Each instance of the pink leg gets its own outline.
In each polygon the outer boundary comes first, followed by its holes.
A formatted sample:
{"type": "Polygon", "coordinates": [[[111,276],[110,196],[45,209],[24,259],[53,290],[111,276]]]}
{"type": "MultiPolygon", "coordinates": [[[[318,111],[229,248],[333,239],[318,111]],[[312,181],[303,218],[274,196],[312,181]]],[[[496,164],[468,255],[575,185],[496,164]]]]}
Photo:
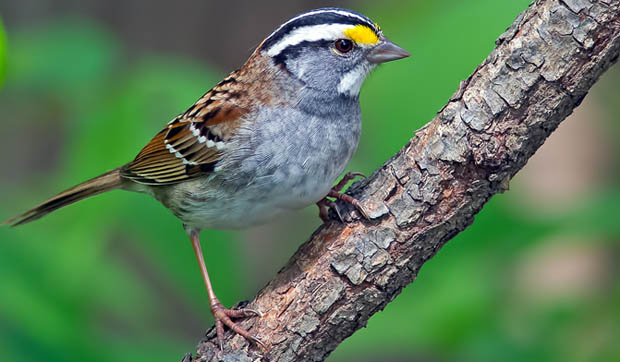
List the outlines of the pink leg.
{"type": "Polygon", "coordinates": [[[333,190],[337,192],[340,192],[348,182],[358,177],[366,178],[367,177],[363,174],[359,172],[347,172],[343,177],[332,189],[333,190]]]}
{"type": "Polygon", "coordinates": [[[330,197],[338,199],[344,202],[352,204],[360,213],[365,218],[369,220],[370,218],[358,200],[349,195],[340,192],[346,185],[351,180],[358,176],[365,177],[363,174],[356,172],[349,172],[343,176],[343,177],[330,191],[326,197],[320,200],[317,204],[319,211],[319,216],[323,222],[329,221],[328,214],[329,207],[333,207],[342,223],[343,219],[337,206],[334,202],[327,198],[330,197]]]}
{"type": "Polygon", "coordinates": [[[211,312],[214,317],[215,321],[217,336],[222,349],[224,330],[224,325],[245,338],[250,341],[258,344],[265,348],[264,343],[239,326],[230,319],[233,318],[241,318],[256,315],[260,316],[260,312],[250,309],[230,309],[224,308],[217,298],[213,290],[204,260],[199,239],[199,231],[195,230],[190,230],[190,238],[203,278],[208,294],[211,312]]]}

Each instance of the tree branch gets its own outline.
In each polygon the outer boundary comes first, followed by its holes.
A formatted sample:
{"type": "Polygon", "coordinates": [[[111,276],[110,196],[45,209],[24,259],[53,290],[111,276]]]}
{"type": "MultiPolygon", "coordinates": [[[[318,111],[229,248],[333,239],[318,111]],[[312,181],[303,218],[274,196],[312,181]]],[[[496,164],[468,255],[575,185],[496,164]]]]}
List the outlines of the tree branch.
{"type": "Polygon", "coordinates": [[[262,318],[251,318],[241,322],[242,326],[261,338],[268,346],[264,351],[228,331],[222,354],[212,329],[197,347],[200,361],[321,361],[346,338],[365,325],[369,317],[386,306],[405,286],[413,281],[421,267],[449,240],[473,222],[474,216],[493,195],[507,190],[509,180],[527,161],[556,127],[577,107],[600,75],[616,61],[620,53],[620,0],[538,0],[522,13],[496,42],[496,48],[461,86],[436,117],[418,132],[411,141],[368,179],[353,185],[350,192],[361,201],[371,217],[370,221],[360,220],[358,214],[349,207],[347,223],[331,222],[320,227],[267,286],[260,291],[249,305],[265,314],[262,318]]]}

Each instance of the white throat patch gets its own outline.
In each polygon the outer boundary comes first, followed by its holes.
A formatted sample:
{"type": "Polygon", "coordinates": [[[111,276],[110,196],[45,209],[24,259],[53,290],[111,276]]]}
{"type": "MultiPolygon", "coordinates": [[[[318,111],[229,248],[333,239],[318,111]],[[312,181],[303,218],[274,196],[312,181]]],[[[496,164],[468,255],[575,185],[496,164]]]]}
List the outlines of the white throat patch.
{"type": "Polygon", "coordinates": [[[374,67],[373,65],[370,65],[363,62],[345,74],[341,79],[338,85],[337,89],[339,93],[354,97],[359,95],[361,87],[365,79],[370,72],[374,67]]]}

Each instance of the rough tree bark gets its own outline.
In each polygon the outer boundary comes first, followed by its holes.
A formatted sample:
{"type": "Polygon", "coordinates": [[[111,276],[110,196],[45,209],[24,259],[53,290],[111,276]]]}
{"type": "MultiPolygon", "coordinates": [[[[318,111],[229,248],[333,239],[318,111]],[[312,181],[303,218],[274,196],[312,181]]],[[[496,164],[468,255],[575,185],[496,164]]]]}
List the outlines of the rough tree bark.
{"type": "MultiPolygon", "coordinates": [[[[496,42],[496,48],[460,87],[434,119],[421,129],[411,141],[369,178],[353,185],[349,192],[359,199],[369,213],[371,220],[361,220],[356,212],[349,210],[346,224],[334,221],[320,227],[249,305],[265,314],[262,318],[251,318],[242,322],[242,326],[261,338],[268,345],[264,351],[228,331],[222,354],[212,329],[200,343],[195,361],[322,361],[343,340],[365,325],[369,317],[383,308],[398,295],[402,288],[413,281],[421,267],[449,240],[473,222],[474,216],[493,195],[505,191],[511,178],[527,161],[556,127],[577,107],[600,75],[617,60],[620,52],[620,0],[538,0],[522,13],[496,42]]],[[[193,360],[188,353],[183,361],[193,360]]]]}

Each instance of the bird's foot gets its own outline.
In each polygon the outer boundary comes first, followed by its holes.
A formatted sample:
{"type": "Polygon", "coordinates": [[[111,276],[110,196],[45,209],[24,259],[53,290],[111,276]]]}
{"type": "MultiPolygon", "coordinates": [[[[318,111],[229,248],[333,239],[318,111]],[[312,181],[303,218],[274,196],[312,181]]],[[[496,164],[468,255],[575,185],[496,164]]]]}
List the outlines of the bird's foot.
{"type": "MultiPolygon", "coordinates": [[[[347,194],[336,192],[338,191],[331,190],[327,196],[335,198],[350,204],[354,206],[357,210],[365,219],[370,220],[369,216],[359,201],[353,197],[347,194]]],[[[337,207],[336,210],[341,220],[342,218],[339,213],[337,207]]]]}
{"type": "Polygon", "coordinates": [[[369,220],[370,218],[367,213],[358,200],[351,196],[340,192],[345,187],[347,183],[357,177],[366,177],[362,173],[356,172],[349,172],[343,176],[343,177],[329,192],[327,196],[320,200],[317,204],[319,211],[319,216],[323,222],[327,222],[329,219],[328,214],[329,208],[334,209],[340,221],[344,223],[343,218],[336,203],[327,197],[331,197],[353,205],[363,217],[369,220]]]}
{"type": "Polygon", "coordinates": [[[210,308],[215,320],[215,324],[217,336],[221,351],[223,348],[224,326],[228,327],[234,332],[240,335],[249,341],[258,344],[265,350],[266,346],[261,340],[254,336],[234,322],[233,322],[231,318],[243,318],[255,316],[263,317],[259,311],[250,308],[238,309],[230,309],[224,308],[218,300],[214,300],[211,304],[210,308]]]}
{"type": "Polygon", "coordinates": [[[345,187],[347,183],[358,177],[366,178],[366,177],[363,173],[357,172],[347,172],[343,177],[331,190],[336,192],[340,192],[345,187]]]}
{"type": "Polygon", "coordinates": [[[336,203],[326,197],[325,197],[315,204],[319,207],[319,216],[324,223],[329,222],[329,209],[332,208],[336,213],[340,221],[344,223],[342,216],[338,207],[336,203]]]}

